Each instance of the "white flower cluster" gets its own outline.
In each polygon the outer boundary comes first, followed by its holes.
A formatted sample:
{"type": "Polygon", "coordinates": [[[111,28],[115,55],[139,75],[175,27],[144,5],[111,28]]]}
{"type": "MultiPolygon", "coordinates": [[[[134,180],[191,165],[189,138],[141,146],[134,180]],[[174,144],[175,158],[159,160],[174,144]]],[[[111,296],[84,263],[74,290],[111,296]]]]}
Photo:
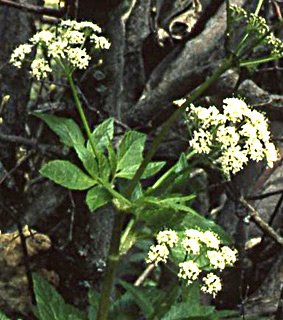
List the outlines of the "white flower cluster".
{"type": "Polygon", "coordinates": [[[244,9],[234,4],[230,6],[232,17],[235,21],[239,20],[243,21],[246,25],[247,31],[249,33],[252,31],[257,34],[259,38],[266,35],[264,39],[263,44],[267,44],[271,46],[271,54],[279,58],[283,57],[283,44],[281,40],[274,35],[274,33],[270,32],[270,29],[264,17],[257,15],[253,13],[248,14],[244,9]]]}
{"type": "Polygon", "coordinates": [[[86,69],[89,64],[91,57],[84,47],[87,42],[94,43],[94,49],[110,49],[110,42],[104,37],[100,35],[101,31],[100,27],[93,23],[88,21],[78,22],[74,20],[62,20],[57,28],[52,28],[49,30],[43,30],[38,32],[30,39],[28,44],[22,44],[14,50],[11,56],[10,63],[16,67],[21,69],[22,63],[26,60],[27,55],[31,53],[34,46],[40,47],[45,52],[48,59],[40,58],[35,59],[32,63],[30,73],[38,80],[47,78],[48,74],[52,72],[52,66],[55,62],[58,66],[62,68],[63,72],[71,72],[76,69],[86,69]],[[54,63],[51,65],[51,60],[54,63]]]}
{"type": "Polygon", "coordinates": [[[225,175],[229,177],[231,173],[235,174],[242,169],[250,159],[256,161],[266,160],[268,167],[272,167],[274,162],[278,159],[278,153],[273,143],[270,142],[270,134],[268,122],[264,114],[252,109],[242,100],[235,98],[228,98],[223,101],[223,114],[216,107],[212,106],[208,108],[191,106],[187,109],[189,121],[194,121],[195,125],[195,130],[189,144],[198,154],[217,154],[218,158],[215,162],[220,164],[225,175]]]}
{"type": "MultiPolygon", "coordinates": [[[[219,238],[213,231],[202,231],[194,229],[189,229],[185,231],[182,241],[180,241],[177,233],[172,230],[166,230],[159,232],[156,238],[158,244],[150,247],[146,263],[154,263],[156,267],[161,262],[166,263],[170,253],[169,248],[178,247],[178,250],[184,251],[185,261],[179,262],[178,278],[185,280],[188,286],[198,279],[203,270],[209,266],[210,270],[217,270],[222,271],[227,266],[232,266],[236,261],[237,251],[227,246],[222,246],[219,238]],[[199,259],[202,255],[203,259],[199,259]]],[[[222,289],[221,281],[219,277],[213,273],[210,273],[202,279],[203,284],[201,289],[204,293],[208,293],[214,296],[222,289]]]]}
{"type": "Polygon", "coordinates": [[[155,246],[151,246],[148,255],[146,262],[149,263],[153,263],[157,266],[159,262],[164,262],[165,264],[167,260],[169,255],[169,251],[168,247],[173,248],[178,242],[178,236],[176,232],[172,230],[165,230],[159,232],[156,238],[158,244],[155,246]]]}

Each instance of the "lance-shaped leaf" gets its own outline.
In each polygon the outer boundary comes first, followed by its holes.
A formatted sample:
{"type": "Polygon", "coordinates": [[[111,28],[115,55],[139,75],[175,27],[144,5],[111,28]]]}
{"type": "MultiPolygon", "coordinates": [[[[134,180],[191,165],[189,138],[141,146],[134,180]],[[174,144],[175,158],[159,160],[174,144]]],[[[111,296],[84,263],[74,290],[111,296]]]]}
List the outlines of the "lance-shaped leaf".
{"type": "MultiPolygon", "coordinates": [[[[162,161],[158,161],[160,162],[152,162],[148,164],[141,178],[144,179],[148,178],[148,177],[152,176],[162,169],[166,162],[162,161]]],[[[141,164],[137,164],[132,166],[127,166],[121,169],[116,175],[116,177],[127,179],[132,179],[138,169],[140,165],[141,164]]]]}
{"type": "Polygon", "coordinates": [[[98,176],[98,167],[96,159],[94,157],[93,153],[88,150],[87,148],[82,145],[76,145],[75,148],[76,151],[78,156],[82,162],[82,163],[89,174],[94,178],[98,176]]]}
{"type": "Polygon", "coordinates": [[[117,171],[123,171],[125,168],[130,167],[141,164],[143,158],[142,155],[144,147],[146,137],[144,134],[134,131],[128,131],[124,135],[120,144],[118,148],[117,156],[118,160],[117,171]]]}
{"type": "Polygon", "coordinates": [[[87,192],[86,201],[86,202],[90,210],[93,211],[106,204],[112,200],[112,197],[107,190],[103,187],[99,186],[96,186],[92,188],[87,192]]]}
{"type": "Polygon", "coordinates": [[[76,122],[72,119],[65,118],[52,115],[43,114],[43,113],[34,112],[31,114],[43,120],[59,137],[61,142],[66,145],[70,147],[74,147],[76,145],[84,145],[85,141],[85,140],[81,131],[79,127],[76,122]]]}
{"type": "Polygon", "coordinates": [[[50,283],[37,274],[34,274],[33,277],[35,295],[36,295],[37,306],[36,315],[39,320],[64,320],[68,319],[73,320],[81,320],[85,318],[84,314],[74,307],[65,303],[65,302],[61,296],[54,288],[50,283]]]}
{"type": "Polygon", "coordinates": [[[70,162],[63,160],[55,160],[49,162],[41,168],[40,173],[53,181],[58,184],[72,190],[84,190],[89,188],[96,184],[96,182],[94,179],[87,175],[79,168],[70,162]]]}
{"type": "MultiPolygon", "coordinates": [[[[102,123],[100,124],[96,127],[91,135],[93,141],[95,146],[96,150],[102,152],[106,149],[109,143],[109,141],[112,141],[114,134],[114,120],[113,118],[109,118],[102,123]]],[[[87,146],[88,150],[92,152],[92,148],[90,143],[88,140],[87,146]]]]}

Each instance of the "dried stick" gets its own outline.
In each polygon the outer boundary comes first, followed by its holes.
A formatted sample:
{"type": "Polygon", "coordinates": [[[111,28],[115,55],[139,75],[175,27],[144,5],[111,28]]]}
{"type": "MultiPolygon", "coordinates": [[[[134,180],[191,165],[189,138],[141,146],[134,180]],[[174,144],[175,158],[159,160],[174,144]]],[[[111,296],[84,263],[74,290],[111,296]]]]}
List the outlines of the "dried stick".
{"type": "Polygon", "coordinates": [[[150,264],[143,272],[136,281],[135,280],[134,286],[140,286],[145,280],[153,270],[155,266],[154,264],[150,264]]]}
{"type": "Polygon", "coordinates": [[[3,5],[26,11],[31,12],[42,15],[46,15],[56,17],[61,17],[65,14],[64,10],[59,10],[51,8],[47,8],[39,6],[29,4],[25,3],[21,3],[13,1],[7,0],[0,0],[0,5],[3,5]]]}
{"type": "Polygon", "coordinates": [[[250,211],[250,215],[253,221],[264,233],[268,235],[279,244],[283,247],[283,238],[276,233],[273,228],[268,225],[260,216],[259,214],[254,207],[247,202],[242,196],[239,201],[250,211]]]}

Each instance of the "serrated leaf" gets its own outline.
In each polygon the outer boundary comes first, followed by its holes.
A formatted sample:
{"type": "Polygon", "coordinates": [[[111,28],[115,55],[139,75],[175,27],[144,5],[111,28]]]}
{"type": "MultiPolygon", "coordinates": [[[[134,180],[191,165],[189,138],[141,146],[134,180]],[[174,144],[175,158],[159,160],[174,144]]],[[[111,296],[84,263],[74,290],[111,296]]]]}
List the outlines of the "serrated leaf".
{"type": "Polygon", "coordinates": [[[139,307],[146,317],[149,317],[154,311],[153,305],[152,304],[148,298],[146,293],[145,293],[138,287],[136,287],[122,280],[119,281],[119,282],[133,297],[135,301],[139,307]]]}
{"type": "Polygon", "coordinates": [[[79,127],[76,122],[72,119],[65,118],[52,115],[43,114],[43,113],[34,112],[31,114],[42,120],[59,136],[61,142],[66,145],[70,147],[74,147],[76,145],[84,145],[85,141],[85,140],[81,131],[79,127]]]}
{"type": "Polygon", "coordinates": [[[33,275],[34,288],[37,304],[37,315],[39,318],[39,320],[64,320],[68,319],[73,320],[82,320],[84,317],[83,313],[74,307],[65,303],[63,299],[50,283],[46,280],[37,274],[33,275]]]}
{"type": "Polygon", "coordinates": [[[86,197],[86,202],[91,212],[106,204],[112,200],[112,197],[106,189],[100,186],[95,186],[88,191],[86,197]]]}
{"type": "MultiPolygon", "coordinates": [[[[92,138],[95,145],[96,150],[103,152],[107,147],[109,143],[109,141],[112,141],[114,134],[114,120],[113,118],[109,118],[100,124],[96,127],[91,135],[92,138]]],[[[87,146],[88,150],[92,152],[92,148],[90,143],[88,140],[87,146]]]]}
{"type": "Polygon", "coordinates": [[[144,147],[146,137],[145,134],[140,133],[135,131],[129,131],[124,134],[124,135],[120,144],[119,145],[117,155],[118,160],[117,171],[121,171],[128,167],[131,167],[135,165],[140,165],[143,159],[142,155],[144,147]]]}
{"type": "Polygon", "coordinates": [[[94,178],[98,176],[98,167],[96,159],[94,157],[93,153],[91,152],[85,147],[81,145],[76,145],[75,148],[77,154],[88,173],[94,178]]]}
{"type": "Polygon", "coordinates": [[[0,320],[10,320],[10,318],[6,317],[1,311],[0,313],[0,320]]]}
{"type": "Polygon", "coordinates": [[[87,175],[80,169],[69,161],[61,160],[55,160],[49,162],[41,168],[40,173],[51,180],[60,185],[72,190],[84,190],[89,188],[96,184],[96,181],[87,175]]]}
{"type": "MultiPolygon", "coordinates": [[[[165,164],[167,162],[161,161],[159,162],[153,162],[149,163],[142,176],[141,179],[145,179],[150,177],[154,175],[159,171],[160,171],[165,164]]],[[[122,168],[116,175],[117,178],[132,179],[134,176],[140,165],[141,164],[136,164],[138,165],[129,166],[122,168]]]]}
{"type": "Polygon", "coordinates": [[[99,176],[103,181],[108,182],[110,175],[111,171],[109,162],[105,155],[103,153],[99,153],[98,156],[98,164],[99,176]]]}

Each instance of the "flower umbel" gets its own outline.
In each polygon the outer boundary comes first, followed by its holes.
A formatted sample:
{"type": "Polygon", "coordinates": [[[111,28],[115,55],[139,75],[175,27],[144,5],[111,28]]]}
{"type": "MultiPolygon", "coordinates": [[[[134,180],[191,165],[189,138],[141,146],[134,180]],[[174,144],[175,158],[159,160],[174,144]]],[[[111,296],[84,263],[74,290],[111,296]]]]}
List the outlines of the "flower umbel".
{"type": "Polygon", "coordinates": [[[23,62],[31,52],[33,47],[39,48],[45,53],[48,60],[44,58],[36,59],[31,63],[31,75],[40,80],[47,77],[47,73],[51,72],[50,68],[56,65],[66,75],[70,74],[76,69],[86,69],[88,66],[92,56],[86,51],[86,43],[90,44],[94,41],[95,43],[90,50],[94,50],[109,49],[110,45],[109,41],[104,37],[100,35],[101,29],[97,25],[87,21],[79,22],[72,20],[66,20],[60,22],[57,28],[52,27],[48,30],[43,30],[38,32],[30,39],[28,44],[24,44],[15,49],[11,56],[10,62],[16,67],[20,68],[23,62]],[[43,70],[39,70],[41,66],[43,70]]]}
{"type": "MultiPolygon", "coordinates": [[[[180,279],[185,280],[186,285],[190,285],[199,278],[202,273],[212,270],[218,270],[222,271],[226,266],[231,266],[235,263],[237,254],[236,249],[231,249],[230,247],[221,245],[220,237],[211,230],[204,231],[193,229],[188,229],[180,234],[173,230],[168,230],[160,231],[156,238],[158,244],[151,246],[146,261],[148,263],[154,263],[156,267],[160,262],[167,263],[171,252],[173,256],[177,253],[179,257],[177,262],[176,257],[172,260],[178,264],[178,273],[177,275],[180,279]]],[[[203,284],[201,289],[204,293],[208,293],[214,296],[222,289],[220,278],[210,272],[207,276],[202,278],[203,284]]]]}
{"type": "Polygon", "coordinates": [[[215,164],[220,166],[224,172],[225,176],[229,178],[231,173],[235,174],[241,170],[247,164],[249,160],[257,161],[266,160],[268,167],[272,167],[274,162],[278,159],[278,154],[273,143],[270,142],[270,132],[268,122],[265,115],[256,110],[251,109],[243,100],[235,98],[228,98],[223,100],[223,114],[218,111],[214,106],[207,108],[191,106],[188,110],[188,122],[193,123],[194,129],[191,139],[189,143],[196,153],[203,154],[208,154],[215,164]]]}

